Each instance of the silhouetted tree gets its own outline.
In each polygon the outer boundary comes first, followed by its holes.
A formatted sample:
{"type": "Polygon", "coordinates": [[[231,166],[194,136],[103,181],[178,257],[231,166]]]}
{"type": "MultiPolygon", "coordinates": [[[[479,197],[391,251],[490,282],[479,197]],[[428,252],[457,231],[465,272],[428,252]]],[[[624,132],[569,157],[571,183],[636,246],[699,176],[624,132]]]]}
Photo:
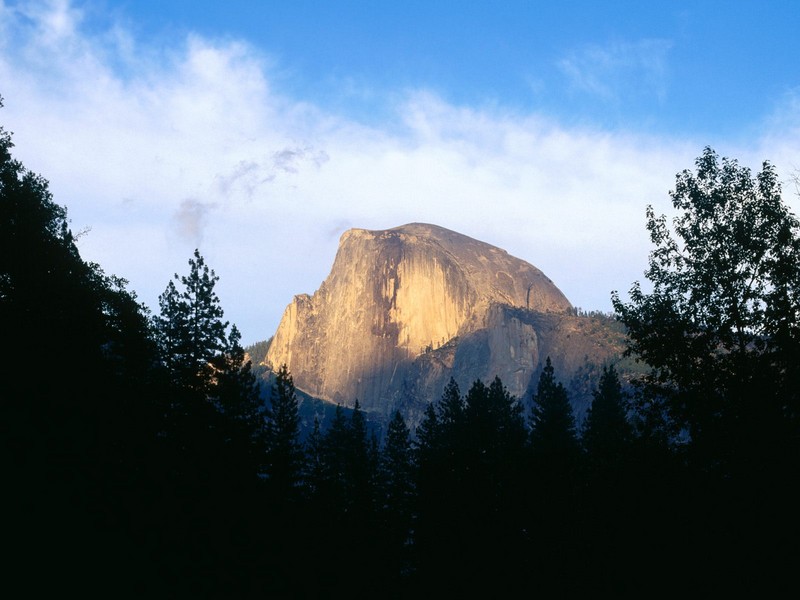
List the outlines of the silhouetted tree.
{"type": "Polygon", "coordinates": [[[452,376],[445,388],[441,398],[438,404],[438,421],[443,429],[448,430],[457,428],[462,422],[464,418],[465,406],[465,400],[461,395],[459,387],[452,376]]]}
{"type": "Polygon", "coordinates": [[[760,471],[764,451],[796,437],[799,409],[798,360],[800,353],[800,224],[781,200],[779,179],[773,166],[766,162],[756,176],[733,160],[719,157],[708,147],[696,161],[697,173],[686,170],[677,175],[675,190],[669,193],[677,213],[670,229],[665,216],[657,217],[652,207],[647,208],[647,228],[655,248],[650,254],[647,276],[654,288],[646,294],[636,282],[630,290],[630,302],[624,303],[615,292],[612,299],[616,313],[629,330],[629,350],[654,369],[644,380],[651,398],[662,401],[672,421],[674,434],[688,433],[694,459],[715,470],[741,469],[746,463],[760,471]]]}
{"type": "Polygon", "coordinates": [[[415,436],[412,444],[414,451],[414,455],[415,463],[418,468],[422,468],[431,461],[438,448],[440,426],[434,403],[430,402],[426,407],[423,418],[415,430],[415,436]]]}
{"type": "Polygon", "coordinates": [[[189,260],[189,274],[185,276],[174,275],[174,280],[170,281],[164,293],[159,297],[160,315],[155,318],[154,323],[163,362],[171,372],[174,381],[179,386],[202,393],[207,393],[213,377],[213,360],[228,349],[228,341],[226,333],[228,322],[222,320],[224,314],[214,288],[219,278],[206,264],[204,259],[196,248],[193,258],[189,260]],[[180,282],[182,290],[175,285],[174,281],[180,282]]]}
{"type": "Polygon", "coordinates": [[[122,278],[106,276],[98,265],[82,260],[64,208],[55,203],[46,180],[12,157],[12,136],[0,126],[0,318],[4,348],[3,381],[0,385],[1,463],[4,476],[4,512],[8,518],[3,540],[22,560],[7,564],[9,573],[22,578],[25,586],[42,579],[40,566],[46,565],[51,581],[57,581],[61,591],[93,591],[120,580],[140,582],[154,575],[138,557],[139,541],[134,533],[148,523],[145,486],[151,483],[157,414],[149,400],[164,391],[153,387],[153,350],[145,312],[122,278]],[[125,564],[115,558],[123,554],[131,559],[125,564]],[[27,558],[37,556],[35,565],[27,558]]]}
{"type": "Polygon", "coordinates": [[[383,569],[395,590],[401,585],[402,577],[410,568],[409,541],[413,525],[415,486],[410,432],[400,412],[395,410],[390,419],[384,445],[379,459],[378,478],[378,513],[380,525],[383,531],[378,535],[385,553],[383,569]]]}
{"type": "Polygon", "coordinates": [[[363,517],[367,517],[367,513],[373,509],[373,491],[372,484],[374,480],[373,462],[370,450],[370,446],[365,415],[361,409],[359,401],[356,399],[350,421],[348,431],[347,463],[346,479],[349,485],[348,497],[353,509],[357,512],[361,512],[363,517]]]}
{"type": "Polygon", "coordinates": [[[348,420],[341,405],[337,404],[331,424],[324,436],[325,476],[324,480],[325,486],[323,491],[329,505],[334,507],[338,510],[344,511],[349,505],[348,496],[349,457],[348,452],[350,445],[350,433],[348,420]]]}
{"type": "Polygon", "coordinates": [[[597,389],[593,393],[593,401],[587,412],[583,428],[582,443],[592,467],[604,471],[625,459],[633,440],[633,431],[627,417],[627,405],[616,369],[612,366],[604,368],[597,389]]]}
{"type": "Polygon", "coordinates": [[[266,412],[267,434],[267,464],[266,473],[272,490],[276,497],[285,500],[292,500],[296,494],[302,471],[303,452],[299,437],[299,420],[297,399],[293,379],[284,363],[277,372],[270,397],[270,409],[266,412]]]}
{"type": "Polygon", "coordinates": [[[639,411],[648,431],[658,433],[660,421],[666,425],[676,455],[685,459],[689,467],[673,487],[684,490],[669,503],[669,538],[682,540],[663,551],[662,562],[674,572],[684,571],[705,582],[738,582],[727,589],[757,593],[778,581],[786,583],[788,540],[800,534],[800,521],[794,508],[800,500],[796,483],[800,434],[800,264],[800,224],[781,199],[780,183],[775,168],[766,161],[756,175],[707,147],[695,162],[696,170],[679,172],[671,199],[677,215],[670,223],[647,207],[647,228],[654,246],[646,273],[653,289],[646,293],[637,282],[631,287],[629,303],[613,293],[614,310],[629,332],[629,351],[652,369],[640,381],[639,411]],[[688,570],[685,565],[702,565],[688,570]]]}
{"type": "Polygon", "coordinates": [[[305,458],[303,463],[304,467],[302,480],[304,493],[308,499],[317,499],[324,485],[325,477],[325,454],[324,437],[321,431],[319,419],[315,414],[312,431],[307,438],[304,445],[305,458]]]}
{"type": "Polygon", "coordinates": [[[533,398],[533,407],[531,415],[531,444],[534,454],[541,456],[559,455],[565,457],[573,456],[577,453],[578,445],[574,415],[564,386],[555,379],[554,370],[550,358],[547,356],[546,364],[540,376],[536,393],[533,398]]]}
{"type": "Polygon", "coordinates": [[[419,515],[416,534],[421,577],[440,593],[448,588],[459,593],[483,588],[488,582],[494,582],[496,590],[503,590],[509,574],[519,567],[520,533],[521,490],[526,432],[522,410],[517,400],[508,393],[498,377],[488,386],[476,379],[463,399],[453,379],[448,385],[435,409],[429,407],[422,423],[417,429],[417,442],[419,515]],[[514,549],[507,553],[501,549],[514,549]]]}
{"type": "Polygon", "coordinates": [[[385,517],[397,523],[402,541],[405,541],[410,523],[414,486],[412,452],[410,438],[410,432],[400,412],[396,410],[392,415],[387,431],[386,440],[380,458],[381,492],[380,508],[385,517]]]}
{"type": "Polygon", "coordinates": [[[265,419],[265,412],[256,379],[251,369],[251,361],[245,361],[245,353],[240,343],[241,337],[237,327],[233,325],[227,341],[227,349],[213,360],[214,384],[210,389],[210,399],[223,416],[224,440],[233,464],[228,467],[243,472],[246,478],[254,478],[263,474],[267,457],[268,428],[265,419]]]}
{"type": "Polygon", "coordinates": [[[582,533],[579,529],[577,517],[580,505],[579,491],[581,486],[578,478],[580,451],[572,409],[564,386],[556,380],[553,366],[549,356],[539,379],[531,413],[530,452],[531,462],[525,494],[527,508],[524,528],[528,535],[530,551],[528,568],[535,573],[542,589],[573,593],[581,592],[581,580],[572,576],[571,560],[581,560],[581,543],[582,533]]]}

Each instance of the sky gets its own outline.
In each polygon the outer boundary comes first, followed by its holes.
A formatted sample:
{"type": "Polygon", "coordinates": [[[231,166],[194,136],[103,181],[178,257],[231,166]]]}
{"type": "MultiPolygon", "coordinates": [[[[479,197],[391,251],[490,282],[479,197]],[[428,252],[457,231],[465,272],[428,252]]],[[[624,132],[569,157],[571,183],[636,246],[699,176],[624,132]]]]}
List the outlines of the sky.
{"type": "Polygon", "coordinates": [[[270,338],[294,294],[313,293],[330,271],[341,234],[349,228],[384,229],[418,221],[437,224],[500,247],[543,270],[577,307],[610,312],[612,289],[625,294],[634,281],[642,281],[651,245],[645,227],[646,206],[671,215],[670,194],[677,172],[691,168],[706,146],[756,171],[766,159],[775,165],[784,184],[784,200],[797,215],[800,203],[793,179],[800,171],[800,5],[792,1],[594,2],[379,0],[357,2],[149,0],[0,1],[0,125],[14,133],[14,157],[49,180],[55,202],[66,206],[82,257],[127,280],[142,302],[157,312],[159,297],[174,274],[186,274],[195,247],[219,276],[217,291],[227,319],[239,326],[246,344],[270,338]]]}

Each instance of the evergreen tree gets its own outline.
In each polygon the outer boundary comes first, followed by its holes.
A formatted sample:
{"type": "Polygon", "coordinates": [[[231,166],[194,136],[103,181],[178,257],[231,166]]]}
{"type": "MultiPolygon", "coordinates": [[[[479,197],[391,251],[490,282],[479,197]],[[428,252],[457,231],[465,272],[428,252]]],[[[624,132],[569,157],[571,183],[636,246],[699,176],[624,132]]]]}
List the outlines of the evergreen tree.
{"type": "Polygon", "coordinates": [[[349,500],[355,511],[366,512],[371,511],[373,507],[373,493],[372,484],[374,480],[373,466],[370,457],[370,448],[365,415],[360,407],[360,403],[356,399],[349,425],[347,455],[347,468],[346,477],[349,484],[349,500]]]}
{"type": "Polygon", "coordinates": [[[332,422],[325,433],[322,440],[323,452],[323,477],[320,494],[324,499],[323,503],[342,513],[349,509],[348,483],[349,467],[348,449],[350,442],[350,434],[348,420],[341,405],[337,404],[332,422]]]}
{"type": "Polygon", "coordinates": [[[500,590],[506,591],[502,586],[508,583],[508,577],[520,567],[519,559],[521,550],[522,478],[527,475],[524,466],[527,433],[521,406],[515,397],[510,395],[498,376],[488,386],[479,380],[474,382],[466,396],[465,419],[462,445],[457,462],[460,472],[461,487],[460,496],[464,512],[462,525],[469,534],[460,542],[470,548],[467,564],[469,573],[467,581],[477,585],[494,580],[500,590]],[[501,548],[510,550],[501,554],[496,551],[501,548]]]}
{"type": "Polygon", "coordinates": [[[213,361],[222,353],[228,350],[228,339],[225,333],[229,323],[222,320],[224,314],[214,288],[219,278],[206,264],[204,259],[196,248],[193,259],[189,260],[189,274],[185,276],[174,275],[174,280],[180,282],[182,290],[171,280],[165,291],[159,298],[160,314],[154,322],[163,363],[167,366],[177,386],[207,394],[213,377],[213,361]]]}
{"type": "Polygon", "coordinates": [[[270,397],[271,408],[266,413],[267,441],[267,476],[274,493],[285,499],[290,499],[295,496],[302,471],[303,452],[299,439],[299,426],[298,405],[293,380],[285,364],[278,368],[270,397]]]}
{"type": "Polygon", "coordinates": [[[439,422],[434,403],[429,403],[426,407],[422,421],[417,425],[412,443],[412,455],[417,494],[415,511],[418,515],[415,536],[415,547],[419,559],[424,564],[430,562],[436,554],[436,530],[439,523],[437,516],[437,508],[441,505],[440,498],[443,447],[442,447],[439,422]]]}
{"type": "Polygon", "coordinates": [[[440,591],[450,585],[450,591],[465,592],[492,580],[502,587],[507,575],[521,565],[517,561],[520,539],[521,481],[526,435],[521,406],[506,390],[498,377],[488,386],[476,379],[463,399],[452,379],[435,408],[429,406],[423,421],[417,429],[418,485],[418,519],[415,529],[415,544],[420,562],[421,575],[440,591]],[[456,569],[460,575],[457,583],[442,573],[451,574],[456,569]]]}
{"type": "Polygon", "coordinates": [[[158,297],[160,314],[154,318],[153,326],[156,332],[158,348],[162,363],[173,381],[183,380],[187,378],[180,375],[181,369],[185,369],[183,358],[186,353],[184,349],[188,344],[187,325],[187,317],[185,308],[181,302],[179,291],[172,280],[170,280],[165,291],[158,297]]]}
{"type": "Polygon", "coordinates": [[[463,421],[465,409],[465,402],[463,397],[461,396],[459,387],[452,376],[445,388],[441,398],[438,404],[438,421],[444,429],[452,429],[456,427],[463,421]]]}
{"type": "Polygon", "coordinates": [[[466,396],[462,439],[463,443],[458,452],[467,456],[471,477],[480,473],[488,480],[479,484],[485,490],[484,484],[494,477],[510,463],[515,463],[519,460],[526,441],[526,430],[521,406],[517,400],[509,394],[499,377],[496,377],[488,387],[481,380],[476,380],[466,396]]]}
{"type": "Polygon", "coordinates": [[[407,571],[410,558],[408,540],[412,532],[415,488],[410,432],[400,412],[395,410],[390,420],[384,445],[379,462],[379,515],[382,528],[382,545],[386,550],[385,568],[388,576],[394,580],[395,586],[399,585],[400,575],[407,571]]]}
{"type": "MultiPolygon", "coordinates": [[[[233,473],[230,452],[234,446],[247,447],[247,441],[230,439],[232,431],[216,395],[222,390],[228,403],[235,405],[232,374],[219,391],[217,375],[226,368],[224,355],[228,352],[227,323],[222,321],[223,312],[214,288],[218,278],[207,266],[197,250],[189,261],[189,275],[183,276],[175,275],[159,298],[160,313],[152,319],[161,361],[172,389],[165,402],[166,421],[164,439],[174,457],[172,480],[185,492],[198,485],[206,489],[223,487],[233,473]]],[[[242,389],[241,393],[246,397],[252,390],[242,389]]]]}
{"type": "Polygon", "coordinates": [[[426,407],[423,418],[415,430],[415,435],[412,443],[414,460],[415,464],[418,469],[423,469],[430,464],[438,452],[440,444],[440,427],[439,420],[434,403],[430,402],[426,407]]]}
{"type": "Polygon", "coordinates": [[[497,375],[487,389],[487,400],[493,414],[497,430],[497,437],[505,451],[510,449],[513,453],[525,445],[527,433],[523,415],[523,407],[516,397],[512,396],[497,375]]]}
{"type": "Polygon", "coordinates": [[[381,486],[382,490],[380,507],[386,516],[400,524],[401,529],[410,526],[411,505],[414,486],[412,454],[410,438],[410,432],[400,412],[396,410],[392,415],[387,431],[386,439],[380,459],[381,486]]]}
{"type": "Polygon", "coordinates": [[[546,364],[540,376],[536,393],[533,399],[533,407],[531,415],[531,445],[534,453],[541,456],[550,455],[560,455],[565,456],[574,455],[578,449],[578,443],[574,416],[566,390],[562,384],[556,381],[551,360],[547,357],[546,364]]]}
{"type": "Polygon", "coordinates": [[[214,384],[210,390],[210,398],[224,418],[225,435],[225,443],[239,470],[245,470],[250,478],[263,472],[267,449],[267,431],[264,408],[256,379],[251,369],[251,361],[245,361],[245,353],[240,343],[241,337],[237,327],[233,325],[227,341],[227,350],[214,359],[214,384]]]}
{"type": "Polygon", "coordinates": [[[581,540],[585,532],[576,528],[580,504],[578,491],[584,489],[578,479],[580,450],[573,413],[564,386],[556,381],[553,367],[549,356],[538,382],[531,415],[530,452],[531,464],[524,495],[527,506],[524,529],[530,533],[527,541],[531,554],[531,566],[535,571],[543,589],[563,589],[578,582],[573,577],[571,562],[582,555],[581,540]]]}
{"type": "Polygon", "coordinates": [[[312,431],[307,438],[304,447],[305,455],[303,477],[303,490],[307,498],[313,500],[318,499],[325,485],[325,454],[324,437],[321,431],[319,419],[315,414],[312,431]]]}
{"type": "Polygon", "coordinates": [[[590,461],[595,467],[604,470],[620,462],[630,447],[633,435],[632,428],[627,417],[627,406],[617,372],[613,366],[604,367],[597,389],[593,393],[593,401],[587,412],[582,438],[582,443],[590,461]]]}

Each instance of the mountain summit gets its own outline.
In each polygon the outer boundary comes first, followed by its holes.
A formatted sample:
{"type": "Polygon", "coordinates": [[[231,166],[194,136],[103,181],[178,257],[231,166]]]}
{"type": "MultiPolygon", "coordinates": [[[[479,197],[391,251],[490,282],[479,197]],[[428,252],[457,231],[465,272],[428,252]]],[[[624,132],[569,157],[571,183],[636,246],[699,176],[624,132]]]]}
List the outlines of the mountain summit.
{"type": "Polygon", "coordinates": [[[397,406],[414,413],[423,403],[437,398],[452,375],[465,391],[474,379],[500,377],[513,395],[524,395],[550,344],[546,342],[573,308],[564,295],[539,269],[497,247],[435,225],[414,223],[386,230],[349,229],[342,235],[331,272],[314,295],[297,295],[286,309],[265,359],[274,369],[286,362],[299,389],[322,399],[351,406],[357,398],[365,409],[386,415],[397,406]]]}

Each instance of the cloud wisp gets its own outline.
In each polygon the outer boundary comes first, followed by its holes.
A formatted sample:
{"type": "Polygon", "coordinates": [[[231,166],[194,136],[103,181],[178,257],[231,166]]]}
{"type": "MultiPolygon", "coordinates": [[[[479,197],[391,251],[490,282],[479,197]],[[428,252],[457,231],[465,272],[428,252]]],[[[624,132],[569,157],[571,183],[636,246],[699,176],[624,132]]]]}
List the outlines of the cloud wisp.
{"type": "MultiPolygon", "coordinates": [[[[50,180],[56,201],[67,206],[76,229],[91,226],[80,250],[107,270],[126,277],[142,299],[152,306],[174,272],[182,270],[196,245],[220,276],[220,295],[228,319],[238,324],[247,342],[270,337],[293,294],[313,291],[327,274],[344,227],[386,228],[416,221],[436,223],[499,246],[543,269],[578,306],[608,310],[611,289],[625,289],[642,274],[649,246],[644,226],[645,204],[666,205],[675,172],[690,166],[708,140],[683,140],[587,127],[567,127],[544,115],[454,105],[423,89],[385,99],[393,124],[383,128],[338,115],[281,92],[270,72],[275,60],[243,41],[218,41],[190,35],[169,47],[140,46],[120,23],[110,23],[105,31],[86,31],[79,12],[64,0],[23,13],[0,4],[0,79],[6,107],[0,116],[15,136],[17,157],[50,180]]],[[[648,74],[655,94],[664,83],[663,63],[669,44],[658,41],[575,54],[564,67],[577,87],[599,95],[619,93],[619,73],[648,74]]],[[[777,137],[787,154],[798,142],[777,137]]]]}
{"type": "Polygon", "coordinates": [[[650,94],[660,101],[664,100],[668,91],[668,55],[673,43],[663,39],[645,39],[634,42],[617,41],[604,45],[587,45],[575,51],[558,61],[558,66],[575,90],[592,95],[604,101],[619,103],[627,96],[632,95],[650,94]]]}

